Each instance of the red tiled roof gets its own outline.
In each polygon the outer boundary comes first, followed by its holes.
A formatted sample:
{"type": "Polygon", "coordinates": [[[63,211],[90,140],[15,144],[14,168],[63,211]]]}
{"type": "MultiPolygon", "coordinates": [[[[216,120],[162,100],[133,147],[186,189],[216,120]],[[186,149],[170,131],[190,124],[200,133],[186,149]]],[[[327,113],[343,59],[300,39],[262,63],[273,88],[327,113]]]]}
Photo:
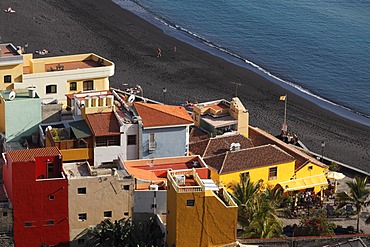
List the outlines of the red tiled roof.
{"type": "Polygon", "coordinates": [[[120,133],[120,127],[118,121],[115,116],[113,112],[109,112],[111,113],[105,113],[87,114],[86,116],[89,123],[89,125],[95,137],[96,136],[112,136],[119,135],[120,133]]]}
{"type": "Polygon", "coordinates": [[[262,130],[258,128],[253,127],[249,127],[249,137],[252,141],[255,146],[259,146],[269,144],[273,144],[277,146],[295,158],[296,162],[295,163],[295,171],[297,171],[303,167],[309,162],[310,162],[321,167],[327,168],[328,166],[294,147],[282,141],[262,130]]]}
{"type": "Polygon", "coordinates": [[[195,126],[191,126],[190,129],[189,139],[189,143],[195,143],[203,140],[207,140],[210,139],[209,134],[203,131],[199,128],[195,126]]]}
{"type": "Polygon", "coordinates": [[[253,147],[253,144],[251,140],[242,135],[238,134],[232,134],[234,135],[223,136],[212,138],[208,140],[204,140],[193,143],[190,142],[189,149],[192,154],[199,155],[203,157],[207,157],[216,155],[230,151],[230,147],[232,143],[239,143],[240,145],[240,149],[245,149],[253,147]]]}
{"type": "Polygon", "coordinates": [[[7,157],[14,162],[22,162],[33,161],[35,157],[42,157],[53,156],[62,155],[57,147],[46,147],[44,148],[27,149],[21,150],[12,150],[7,152],[7,157]]]}
{"type": "Polygon", "coordinates": [[[204,158],[205,162],[214,169],[220,174],[224,174],[243,171],[255,168],[262,167],[271,166],[285,163],[294,161],[295,159],[290,155],[274,145],[268,145],[236,151],[228,151],[226,155],[222,154],[224,158],[221,167],[219,163],[220,159],[214,157],[208,158],[204,158]]]}
{"type": "Polygon", "coordinates": [[[191,117],[184,107],[180,106],[163,105],[159,104],[153,104],[141,102],[135,102],[134,105],[137,112],[142,119],[143,125],[145,127],[169,126],[172,125],[186,125],[193,124],[193,121],[191,117]]]}

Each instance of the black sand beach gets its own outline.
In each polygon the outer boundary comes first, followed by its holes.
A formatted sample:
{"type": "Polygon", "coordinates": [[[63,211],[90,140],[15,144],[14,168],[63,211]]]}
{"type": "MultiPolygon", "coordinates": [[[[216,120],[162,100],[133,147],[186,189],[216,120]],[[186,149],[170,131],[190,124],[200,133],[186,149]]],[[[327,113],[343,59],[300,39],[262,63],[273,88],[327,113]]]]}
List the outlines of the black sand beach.
{"type": "MultiPolygon", "coordinates": [[[[116,73],[111,79],[111,87],[124,88],[124,84],[135,85],[140,84],[146,97],[162,101],[163,97],[162,88],[167,88],[166,103],[179,104],[189,100],[199,102],[224,98],[230,101],[235,92],[235,86],[231,82],[240,83],[238,95],[250,113],[250,124],[265,130],[274,135],[279,135],[283,119],[284,103],[278,100],[280,95],[287,94],[285,90],[254,73],[206,53],[166,35],[159,29],[116,5],[109,0],[43,0],[23,1],[5,0],[0,3],[0,34],[2,42],[11,42],[15,45],[29,44],[28,52],[45,48],[51,51],[51,56],[91,52],[98,54],[114,62],[116,66],[116,73]],[[2,11],[10,5],[17,12],[9,14],[2,11]],[[157,46],[161,48],[163,57],[157,58],[157,46]]],[[[287,117],[288,130],[297,133],[301,141],[311,150],[321,154],[321,142],[325,141],[324,155],[357,168],[370,172],[370,128],[340,117],[322,109],[311,102],[289,93],[287,117]]]]}

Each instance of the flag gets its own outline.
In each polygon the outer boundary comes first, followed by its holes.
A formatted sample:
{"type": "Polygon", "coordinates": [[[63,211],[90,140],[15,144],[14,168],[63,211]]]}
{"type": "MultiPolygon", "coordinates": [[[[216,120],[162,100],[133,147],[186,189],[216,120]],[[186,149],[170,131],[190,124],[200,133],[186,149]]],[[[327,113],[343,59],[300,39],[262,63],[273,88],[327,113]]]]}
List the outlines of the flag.
{"type": "Polygon", "coordinates": [[[282,95],[284,96],[280,96],[279,100],[281,101],[285,101],[286,99],[286,95],[282,95]]]}

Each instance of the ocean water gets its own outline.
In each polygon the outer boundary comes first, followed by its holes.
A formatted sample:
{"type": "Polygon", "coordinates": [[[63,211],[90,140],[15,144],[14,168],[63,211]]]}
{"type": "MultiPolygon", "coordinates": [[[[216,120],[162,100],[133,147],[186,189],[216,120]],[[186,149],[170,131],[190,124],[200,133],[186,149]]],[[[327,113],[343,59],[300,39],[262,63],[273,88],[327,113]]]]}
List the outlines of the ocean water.
{"type": "Polygon", "coordinates": [[[168,34],[206,50],[213,54],[221,56],[228,60],[245,66],[263,75],[294,93],[299,94],[325,108],[344,116],[370,126],[370,0],[281,0],[277,1],[259,0],[235,0],[231,1],[221,0],[206,1],[202,0],[112,0],[120,5],[163,29],[168,34]]]}

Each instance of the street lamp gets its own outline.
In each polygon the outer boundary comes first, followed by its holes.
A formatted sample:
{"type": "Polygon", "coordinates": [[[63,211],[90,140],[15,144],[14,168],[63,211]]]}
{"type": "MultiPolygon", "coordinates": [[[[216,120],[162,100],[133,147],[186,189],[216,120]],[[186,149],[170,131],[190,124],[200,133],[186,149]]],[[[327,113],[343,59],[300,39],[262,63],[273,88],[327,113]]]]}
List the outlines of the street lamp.
{"type": "Polygon", "coordinates": [[[235,88],[236,86],[235,91],[235,97],[237,97],[237,90],[238,86],[241,86],[241,83],[231,82],[231,84],[235,84],[235,88]]]}
{"type": "Polygon", "coordinates": [[[167,90],[165,87],[162,89],[163,95],[163,103],[166,104],[166,94],[167,90]]]}
{"type": "Polygon", "coordinates": [[[25,43],[24,46],[25,53],[29,52],[28,51],[28,43],[25,43]]]}
{"type": "Polygon", "coordinates": [[[322,141],[321,144],[321,161],[324,162],[324,153],[325,141],[322,141]]]}

